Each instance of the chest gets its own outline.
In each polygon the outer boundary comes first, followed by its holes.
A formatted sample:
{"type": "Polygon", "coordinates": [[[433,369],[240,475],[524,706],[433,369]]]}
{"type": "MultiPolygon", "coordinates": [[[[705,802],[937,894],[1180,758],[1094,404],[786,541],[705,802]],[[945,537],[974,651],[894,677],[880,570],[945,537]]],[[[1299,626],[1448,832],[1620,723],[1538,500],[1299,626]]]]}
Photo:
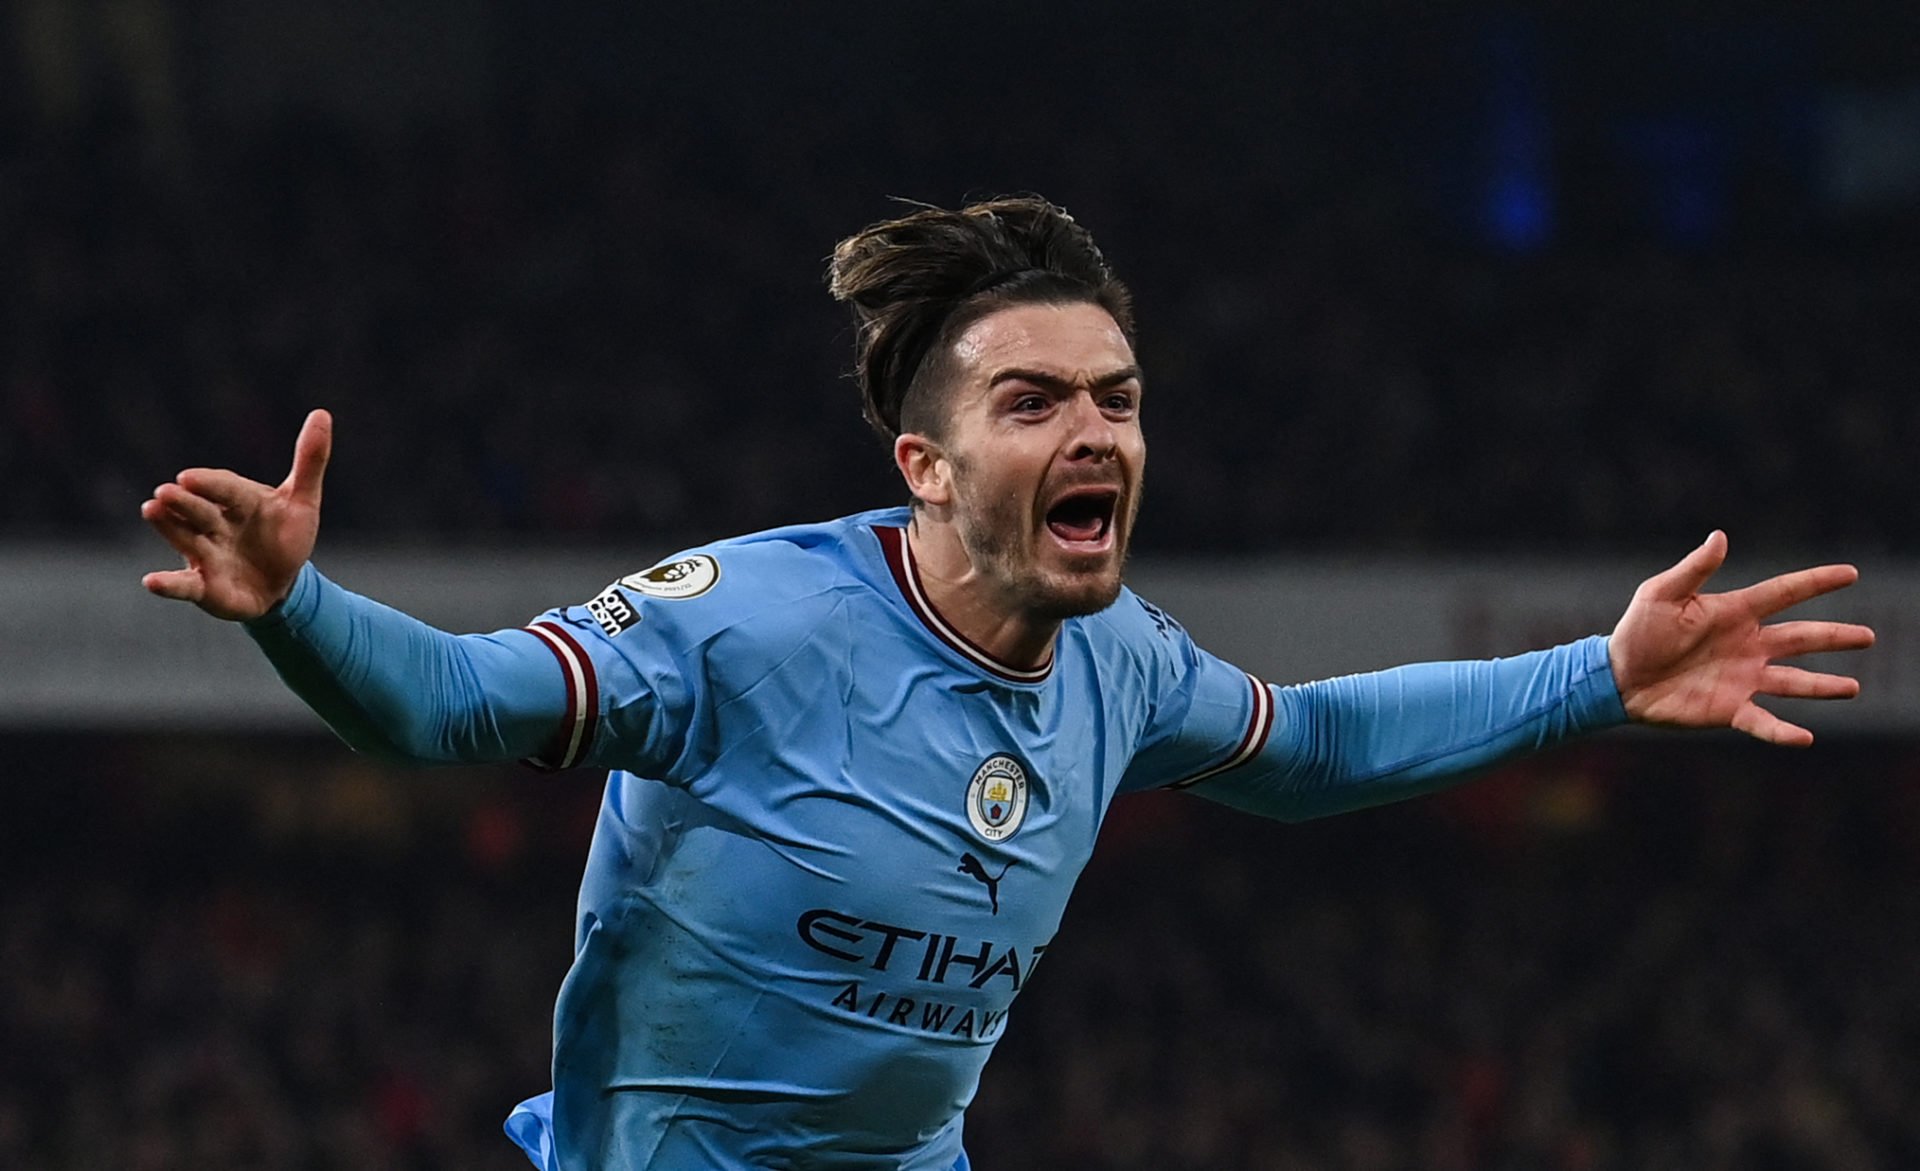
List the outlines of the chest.
{"type": "Polygon", "coordinates": [[[922,654],[904,655],[877,638],[836,663],[793,664],[799,674],[785,690],[795,712],[778,723],[735,704],[727,760],[709,779],[705,799],[729,807],[763,839],[776,842],[842,893],[860,891],[861,906],[900,915],[965,914],[1002,931],[1013,927],[1036,939],[1049,936],[1083,867],[1138,738],[1141,719],[1089,658],[1063,656],[1045,683],[1006,687],[922,654]]]}

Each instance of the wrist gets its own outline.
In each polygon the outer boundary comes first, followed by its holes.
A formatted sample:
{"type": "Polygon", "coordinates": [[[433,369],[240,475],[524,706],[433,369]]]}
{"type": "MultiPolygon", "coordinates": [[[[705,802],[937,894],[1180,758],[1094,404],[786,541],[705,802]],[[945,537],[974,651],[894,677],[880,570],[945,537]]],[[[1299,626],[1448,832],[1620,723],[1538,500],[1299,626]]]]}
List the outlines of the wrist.
{"type": "Polygon", "coordinates": [[[315,603],[317,571],[310,562],[304,562],[296,573],[283,594],[258,616],[245,621],[244,625],[251,627],[267,627],[299,623],[307,617],[315,603]]]}

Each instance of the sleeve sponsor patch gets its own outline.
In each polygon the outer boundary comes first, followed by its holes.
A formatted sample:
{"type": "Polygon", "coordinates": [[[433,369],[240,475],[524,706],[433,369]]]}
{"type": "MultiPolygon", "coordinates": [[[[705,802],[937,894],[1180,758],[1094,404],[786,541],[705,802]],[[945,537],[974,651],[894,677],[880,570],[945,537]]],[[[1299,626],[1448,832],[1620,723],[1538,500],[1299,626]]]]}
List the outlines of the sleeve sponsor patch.
{"type": "Polygon", "coordinates": [[[666,600],[683,600],[699,596],[711,590],[720,578],[720,568],[715,558],[706,554],[692,554],[622,578],[615,584],[645,596],[666,600]]]}
{"type": "Polygon", "coordinates": [[[585,604],[584,608],[609,637],[615,637],[642,621],[637,599],[629,599],[623,591],[629,591],[642,597],[666,600],[683,600],[697,597],[711,590],[720,578],[720,568],[716,559],[706,554],[692,554],[621,578],[585,604]]]}
{"type": "Polygon", "coordinates": [[[641,620],[640,613],[626,600],[617,584],[608,587],[600,594],[585,603],[585,608],[609,637],[614,637],[635,625],[641,620]]]}

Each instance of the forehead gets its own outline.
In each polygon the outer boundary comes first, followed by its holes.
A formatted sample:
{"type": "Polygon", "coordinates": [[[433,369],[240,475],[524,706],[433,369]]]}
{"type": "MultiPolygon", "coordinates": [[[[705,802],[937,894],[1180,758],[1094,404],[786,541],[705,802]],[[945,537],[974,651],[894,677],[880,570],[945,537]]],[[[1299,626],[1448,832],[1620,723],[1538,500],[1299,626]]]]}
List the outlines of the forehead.
{"type": "Polygon", "coordinates": [[[953,343],[953,355],[967,378],[990,378],[1001,369],[1018,368],[1055,375],[1063,380],[1098,379],[1107,374],[1134,365],[1134,354],[1122,331],[1105,309],[1090,303],[1020,304],[997,310],[972,323],[953,343]]]}

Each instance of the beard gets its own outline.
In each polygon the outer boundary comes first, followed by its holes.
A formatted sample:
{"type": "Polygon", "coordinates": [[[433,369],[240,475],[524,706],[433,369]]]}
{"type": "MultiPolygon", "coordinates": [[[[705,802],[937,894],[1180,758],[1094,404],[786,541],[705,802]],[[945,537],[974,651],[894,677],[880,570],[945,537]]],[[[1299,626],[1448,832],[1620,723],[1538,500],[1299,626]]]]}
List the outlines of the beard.
{"type": "Polygon", "coordinates": [[[956,530],[972,564],[990,581],[1007,605],[1035,619],[1055,622],[1098,613],[1112,605],[1120,593],[1133,520],[1138,510],[1139,484],[1117,502],[1113,519],[1114,543],[1111,553],[1077,557],[1068,554],[1064,566],[1046,566],[1040,561],[1042,535],[1036,528],[1030,505],[1013,491],[993,497],[967,490],[973,481],[971,461],[954,457],[956,530]]]}

